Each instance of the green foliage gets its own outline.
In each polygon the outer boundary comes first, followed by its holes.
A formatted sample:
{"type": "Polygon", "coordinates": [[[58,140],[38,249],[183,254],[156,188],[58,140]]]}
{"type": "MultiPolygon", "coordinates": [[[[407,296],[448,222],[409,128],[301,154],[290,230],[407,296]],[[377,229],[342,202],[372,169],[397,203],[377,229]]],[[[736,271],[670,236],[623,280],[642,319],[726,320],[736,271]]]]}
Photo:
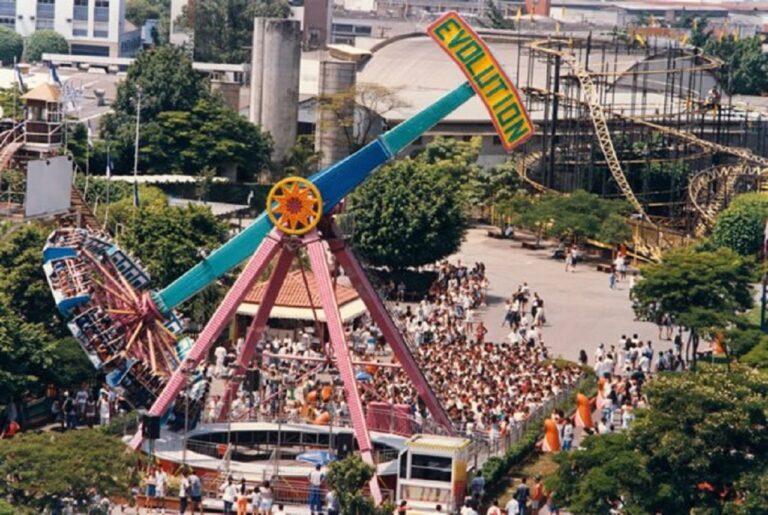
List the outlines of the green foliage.
{"type": "Polygon", "coordinates": [[[246,49],[252,46],[253,19],[259,17],[288,18],[292,11],[286,0],[205,0],[195,2],[192,7],[186,5],[178,22],[195,34],[194,56],[196,61],[207,62],[241,63],[247,62],[249,53],[246,49]]]}
{"type": "Polygon", "coordinates": [[[384,168],[371,177],[350,196],[354,223],[353,245],[372,265],[399,268],[425,265],[446,257],[458,250],[466,230],[466,224],[459,187],[446,172],[460,168],[447,160],[432,163],[427,152],[413,159],[409,158],[398,161],[384,168]]]}
{"type": "Polygon", "coordinates": [[[217,98],[202,98],[188,111],[168,111],[160,113],[154,121],[145,125],[142,149],[142,167],[154,173],[181,173],[194,174],[207,167],[213,167],[221,171],[228,166],[237,166],[244,172],[242,179],[248,180],[268,166],[272,147],[271,138],[258,127],[228,108],[217,98]]]}
{"type": "Polygon", "coordinates": [[[331,463],[328,468],[327,477],[328,485],[337,493],[342,513],[349,515],[388,515],[392,512],[392,508],[387,506],[376,507],[371,499],[363,495],[362,491],[373,476],[375,468],[363,462],[359,456],[353,455],[343,460],[331,463]]]}
{"type": "Polygon", "coordinates": [[[53,30],[37,30],[27,39],[26,56],[27,62],[38,62],[42,60],[43,53],[69,54],[69,45],[65,37],[53,30]]]}
{"type": "MultiPolygon", "coordinates": [[[[192,68],[192,62],[182,50],[174,47],[163,47],[142,53],[129,68],[126,80],[120,83],[115,104],[115,112],[105,116],[101,136],[108,140],[116,171],[133,168],[135,133],[135,114],[137,87],[142,89],[140,168],[155,173],[183,173],[195,175],[207,166],[222,171],[233,166],[241,168],[245,180],[262,171],[268,164],[272,148],[270,137],[224,104],[220,97],[210,95],[203,79],[192,68]]],[[[104,160],[105,147],[98,144],[92,153],[92,169],[102,169],[94,163],[104,160]]]]}
{"type": "Polygon", "coordinates": [[[321,152],[315,150],[313,137],[310,135],[300,135],[297,139],[296,143],[290,148],[282,164],[283,175],[290,176],[308,177],[312,174],[318,171],[319,164],[322,156],[321,152]]]}
{"type": "Polygon", "coordinates": [[[484,18],[482,21],[483,25],[495,29],[506,29],[510,30],[515,28],[515,24],[512,20],[508,20],[504,15],[504,14],[494,0],[486,0],[484,18]]]}
{"type": "Polygon", "coordinates": [[[616,213],[610,213],[602,222],[596,235],[596,239],[604,243],[616,246],[632,239],[632,230],[627,221],[626,217],[616,213]]]}
{"type": "Polygon", "coordinates": [[[759,368],[768,368],[768,339],[764,336],[762,336],[753,347],[740,358],[740,362],[748,366],[759,368]]]}
{"type": "Polygon", "coordinates": [[[546,485],[555,492],[557,504],[573,513],[609,514],[608,501],[623,497],[626,513],[691,513],[695,510],[712,510],[705,513],[764,513],[764,503],[759,511],[748,511],[745,506],[758,506],[765,493],[764,480],[768,467],[768,434],[763,429],[766,425],[768,383],[764,375],[738,367],[733,373],[719,373],[714,369],[704,374],[687,373],[662,375],[646,387],[650,408],[638,412],[636,420],[627,432],[586,438],[583,443],[584,449],[557,455],[558,471],[546,485]],[[712,486],[712,492],[697,486],[705,482],[712,486]],[[736,488],[736,494],[720,495],[732,488],[736,488]],[[743,505],[735,500],[743,496],[743,505]]]}
{"type": "Polygon", "coordinates": [[[703,46],[703,52],[716,56],[725,63],[717,75],[726,92],[730,94],[760,95],[768,92],[768,56],[762,52],[762,42],[759,36],[748,37],[739,39],[730,34],[717,39],[709,38],[703,46]]]}
{"type": "Polygon", "coordinates": [[[125,18],[140,29],[148,19],[160,19],[165,12],[163,3],[168,4],[170,2],[162,2],[158,0],[128,0],[126,4],[125,13],[125,18]]]}
{"type": "Polygon", "coordinates": [[[147,268],[155,285],[160,286],[168,284],[197,263],[200,251],[211,251],[224,242],[226,234],[226,226],[215,218],[208,207],[189,206],[185,208],[173,207],[153,203],[144,205],[126,221],[126,227],[121,240],[126,249],[141,260],[147,268]]]}
{"type": "Polygon", "coordinates": [[[14,59],[19,63],[21,60],[24,44],[22,36],[17,33],[8,27],[2,26],[0,29],[0,60],[4,66],[12,65],[14,63],[14,59]]]}
{"type": "Polygon", "coordinates": [[[87,498],[89,489],[95,488],[100,495],[130,497],[130,487],[137,482],[134,466],[138,459],[136,455],[128,453],[124,444],[117,438],[109,436],[95,428],[61,433],[24,433],[10,440],[0,440],[0,455],[3,459],[0,463],[0,492],[13,506],[38,508],[38,514],[56,497],[72,497],[79,500],[87,498]]]}
{"type": "Polygon", "coordinates": [[[711,333],[717,330],[724,329],[734,320],[736,313],[750,308],[753,302],[751,285],[753,272],[751,263],[729,249],[719,249],[715,251],[697,251],[689,247],[665,252],[660,262],[647,265],[642,268],[643,278],[635,286],[632,292],[636,314],[654,320],[659,313],[669,312],[679,324],[690,328],[699,333],[703,331],[711,333]]]}
{"type": "Polygon", "coordinates": [[[10,300],[4,295],[0,295],[0,401],[5,401],[19,396],[27,391],[41,389],[40,374],[53,365],[53,359],[52,344],[42,324],[27,322],[11,309],[10,300]]]}
{"type": "Polygon", "coordinates": [[[79,343],[73,337],[66,337],[52,342],[50,350],[52,357],[52,364],[42,375],[42,380],[48,383],[66,386],[77,385],[93,381],[97,378],[99,374],[85,354],[79,343]]]}
{"type": "Polygon", "coordinates": [[[712,242],[719,246],[729,248],[743,255],[755,255],[761,250],[766,220],[768,219],[768,197],[759,193],[747,193],[736,197],[729,207],[718,215],[712,234],[712,242]]]}
{"type": "Polygon", "coordinates": [[[49,231],[40,225],[28,224],[11,234],[9,238],[0,240],[0,290],[6,297],[10,306],[16,315],[33,324],[42,324],[47,331],[54,336],[62,336],[67,333],[57,314],[53,299],[41,265],[41,253],[49,231]]]}
{"type": "Polygon", "coordinates": [[[23,115],[23,103],[16,87],[15,86],[7,89],[0,89],[0,108],[2,108],[2,116],[8,118],[13,118],[15,112],[15,119],[20,120],[23,115]]]}
{"type": "MultiPolygon", "coordinates": [[[[151,121],[162,111],[190,111],[201,98],[208,96],[204,79],[192,69],[192,60],[179,48],[167,46],[141,52],[127,70],[127,77],[118,86],[114,108],[117,115],[135,116],[137,88],[142,89],[142,105],[141,114],[142,120],[151,121]]],[[[113,130],[107,117],[104,130],[108,133],[113,130]]]]}
{"type": "Polygon", "coordinates": [[[538,231],[541,236],[546,234],[568,239],[579,240],[583,238],[596,238],[603,229],[606,235],[614,238],[625,233],[627,226],[626,221],[620,222],[621,216],[629,211],[629,206],[623,201],[602,199],[597,195],[576,189],[572,194],[566,195],[552,193],[543,195],[529,204],[521,198],[515,199],[517,205],[516,223],[538,231]],[[609,219],[616,224],[609,229],[603,224],[609,219]]]}

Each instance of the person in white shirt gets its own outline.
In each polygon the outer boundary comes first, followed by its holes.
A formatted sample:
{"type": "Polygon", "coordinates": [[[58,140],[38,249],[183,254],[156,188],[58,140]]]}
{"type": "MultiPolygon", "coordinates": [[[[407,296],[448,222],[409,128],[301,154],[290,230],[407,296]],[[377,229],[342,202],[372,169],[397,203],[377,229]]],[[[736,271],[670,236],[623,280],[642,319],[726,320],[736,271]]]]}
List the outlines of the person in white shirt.
{"type": "Polygon", "coordinates": [[[179,484],[179,513],[183,515],[186,511],[188,500],[188,494],[190,483],[188,477],[188,473],[185,469],[179,484]]]}
{"type": "Polygon", "coordinates": [[[99,400],[98,404],[98,408],[100,419],[100,424],[105,425],[109,424],[110,418],[110,405],[107,394],[102,394],[99,400]]]}
{"type": "Polygon", "coordinates": [[[222,500],[224,504],[224,509],[223,511],[224,515],[232,515],[232,508],[237,496],[237,490],[232,480],[231,475],[219,489],[222,493],[222,500]]]}
{"type": "Polygon", "coordinates": [[[314,470],[308,474],[308,478],[310,486],[309,501],[310,511],[312,515],[316,514],[321,515],[322,511],[321,484],[325,477],[321,469],[321,465],[317,464],[314,470]]]}
{"type": "Polygon", "coordinates": [[[517,500],[513,497],[508,501],[508,502],[505,507],[506,513],[508,515],[518,515],[519,513],[519,504],[517,500]]]}
{"type": "Polygon", "coordinates": [[[224,372],[224,368],[225,360],[227,353],[226,348],[220,345],[214,350],[215,360],[215,377],[221,377],[224,372]]]}
{"type": "MultiPolygon", "coordinates": [[[[156,492],[157,498],[161,499],[165,497],[166,491],[167,475],[163,469],[159,468],[155,471],[155,476],[156,492]]],[[[164,504],[162,504],[160,513],[164,515],[165,511],[164,504]]]]}

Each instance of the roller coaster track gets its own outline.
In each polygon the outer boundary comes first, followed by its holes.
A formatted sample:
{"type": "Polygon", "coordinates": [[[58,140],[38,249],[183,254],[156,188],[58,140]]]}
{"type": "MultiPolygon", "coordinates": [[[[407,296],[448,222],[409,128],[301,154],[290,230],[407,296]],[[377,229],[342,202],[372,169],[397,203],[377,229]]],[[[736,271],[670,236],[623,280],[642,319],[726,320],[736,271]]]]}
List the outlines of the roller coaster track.
{"type": "MultiPolygon", "coordinates": [[[[634,208],[648,220],[644,208],[635,195],[624,175],[609,132],[606,117],[606,113],[617,119],[625,120],[654,130],[711,151],[725,154],[740,158],[743,164],[710,168],[694,176],[689,183],[689,195],[694,207],[699,213],[704,224],[711,224],[717,212],[726,206],[728,198],[728,192],[732,191],[737,179],[744,175],[761,175],[768,174],[768,158],[754,154],[750,149],[728,146],[702,139],[688,132],[669,127],[646,119],[627,115],[606,109],[600,103],[591,74],[582,67],[573,53],[569,49],[553,48],[546,45],[562,42],[546,40],[531,43],[531,49],[545,53],[558,56],[570,66],[581,84],[585,100],[571,98],[559,93],[558,98],[567,102],[577,102],[588,107],[599,143],[610,171],[622,193],[634,208]],[[704,194],[710,192],[713,181],[721,181],[725,180],[724,187],[717,190],[714,195],[704,194]],[[756,169],[747,165],[749,162],[758,165],[763,169],[756,169]]],[[[536,88],[527,88],[537,94],[554,96],[554,93],[536,88]]],[[[530,184],[535,182],[524,172],[520,175],[530,184]]],[[[697,232],[701,232],[702,224],[698,225],[697,232]]],[[[545,186],[538,184],[539,189],[545,186]]]]}

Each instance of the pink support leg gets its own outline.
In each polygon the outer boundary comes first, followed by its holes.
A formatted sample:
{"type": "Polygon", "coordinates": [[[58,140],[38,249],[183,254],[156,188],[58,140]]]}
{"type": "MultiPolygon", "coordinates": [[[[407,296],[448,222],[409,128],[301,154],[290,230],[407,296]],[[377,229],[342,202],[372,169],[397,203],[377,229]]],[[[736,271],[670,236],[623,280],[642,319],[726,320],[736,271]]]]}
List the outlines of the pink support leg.
{"type": "MultiPolygon", "coordinates": [[[[245,372],[252,359],[256,346],[267,325],[268,318],[295,255],[293,251],[283,249],[279,255],[277,262],[268,282],[256,314],[250,324],[241,353],[236,359],[234,376],[242,376],[245,372]]],[[[219,420],[226,420],[229,412],[230,403],[235,396],[239,386],[239,381],[230,378],[227,383],[224,395],[222,408],[219,420]]]]}
{"type": "Polygon", "coordinates": [[[450,420],[442,405],[427,381],[398,328],[390,316],[386,308],[365,274],[361,265],[351,249],[343,240],[338,237],[338,230],[334,228],[336,239],[328,241],[332,252],[349,277],[356,290],[361,296],[372,317],[392,349],[403,369],[413,384],[435,421],[446,429],[451,435],[455,432],[450,420]]]}
{"type": "MultiPolygon", "coordinates": [[[[149,411],[149,415],[162,416],[173,403],[181,391],[186,381],[185,373],[194,369],[207,354],[213,344],[225,328],[248,293],[279,249],[283,235],[275,229],[261,244],[221,303],[212,317],[206,325],[180,366],[176,369],[149,411]]],[[[135,451],[142,445],[141,426],[129,444],[135,451]]]]}
{"type": "MultiPolygon", "coordinates": [[[[318,239],[318,234],[314,230],[303,239],[306,243],[312,269],[316,280],[322,307],[324,311],[330,339],[336,359],[336,364],[343,382],[355,436],[357,440],[362,458],[365,462],[375,467],[372,451],[373,447],[368,431],[361,400],[356,382],[354,369],[349,355],[349,351],[341,318],[322,241],[318,239]]],[[[375,474],[370,483],[371,493],[376,504],[381,504],[383,497],[375,474]]]]}

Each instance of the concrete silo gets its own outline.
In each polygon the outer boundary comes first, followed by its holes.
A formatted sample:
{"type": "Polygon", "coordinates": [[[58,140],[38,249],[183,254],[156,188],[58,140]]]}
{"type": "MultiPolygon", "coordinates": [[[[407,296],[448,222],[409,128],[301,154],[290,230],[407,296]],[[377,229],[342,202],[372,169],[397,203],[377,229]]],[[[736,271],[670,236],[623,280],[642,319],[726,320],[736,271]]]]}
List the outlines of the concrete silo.
{"type": "MultiPolygon", "coordinates": [[[[315,141],[315,149],[322,152],[321,169],[349,155],[349,140],[345,134],[345,130],[338,122],[338,118],[349,119],[354,115],[354,100],[350,97],[350,103],[337,113],[322,109],[317,110],[315,141]]],[[[331,97],[335,94],[350,91],[356,84],[356,75],[357,63],[346,61],[325,60],[320,63],[319,76],[319,95],[320,99],[331,97]]]]}
{"type": "Polygon", "coordinates": [[[281,160],[296,140],[298,112],[300,68],[301,36],[300,22],[293,20],[256,17],[254,21],[251,80],[250,121],[260,126],[271,134],[274,142],[273,160],[281,160]]]}

